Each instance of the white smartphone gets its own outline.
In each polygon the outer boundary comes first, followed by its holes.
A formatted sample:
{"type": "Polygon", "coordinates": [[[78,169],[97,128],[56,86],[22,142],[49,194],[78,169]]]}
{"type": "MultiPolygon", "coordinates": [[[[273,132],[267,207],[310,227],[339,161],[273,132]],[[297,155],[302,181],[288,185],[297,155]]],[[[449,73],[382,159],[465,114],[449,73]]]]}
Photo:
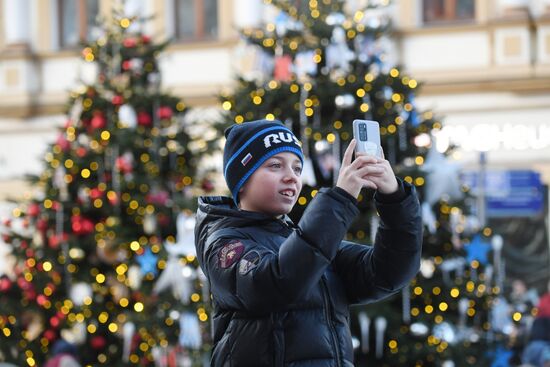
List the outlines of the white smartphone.
{"type": "Polygon", "coordinates": [[[356,141],[356,152],[362,152],[381,158],[381,143],[380,138],[379,123],[375,121],[367,120],[359,120],[357,119],[353,121],[353,134],[356,141]]]}

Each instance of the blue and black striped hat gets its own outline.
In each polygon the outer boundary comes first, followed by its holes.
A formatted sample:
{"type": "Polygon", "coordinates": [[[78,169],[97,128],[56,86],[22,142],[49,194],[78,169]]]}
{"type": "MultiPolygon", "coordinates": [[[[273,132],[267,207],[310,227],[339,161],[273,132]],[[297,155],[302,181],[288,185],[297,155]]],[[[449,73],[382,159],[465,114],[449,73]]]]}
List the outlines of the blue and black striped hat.
{"type": "Polygon", "coordinates": [[[224,159],[223,166],[225,179],[236,204],[239,200],[238,195],[240,189],[251,175],[269,158],[281,152],[291,152],[297,155],[303,163],[303,155],[301,147],[301,143],[292,132],[279,121],[273,120],[258,120],[239,124],[235,124],[227,128],[225,132],[226,141],[224,151],[224,159]]]}

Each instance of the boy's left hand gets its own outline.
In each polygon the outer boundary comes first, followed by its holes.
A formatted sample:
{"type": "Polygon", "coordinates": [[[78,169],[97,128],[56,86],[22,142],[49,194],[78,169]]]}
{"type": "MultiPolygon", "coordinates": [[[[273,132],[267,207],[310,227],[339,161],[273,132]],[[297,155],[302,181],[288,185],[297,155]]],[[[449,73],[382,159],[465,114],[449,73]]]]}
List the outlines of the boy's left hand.
{"type": "MultiPolygon", "coordinates": [[[[376,185],[378,191],[383,194],[390,194],[396,192],[398,189],[398,183],[392,168],[389,161],[385,160],[383,150],[382,153],[382,158],[378,158],[376,162],[372,164],[383,169],[381,173],[371,173],[364,177],[376,185]]],[[[356,156],[367,155],[364,153],[356,152],[356,156]]]]}

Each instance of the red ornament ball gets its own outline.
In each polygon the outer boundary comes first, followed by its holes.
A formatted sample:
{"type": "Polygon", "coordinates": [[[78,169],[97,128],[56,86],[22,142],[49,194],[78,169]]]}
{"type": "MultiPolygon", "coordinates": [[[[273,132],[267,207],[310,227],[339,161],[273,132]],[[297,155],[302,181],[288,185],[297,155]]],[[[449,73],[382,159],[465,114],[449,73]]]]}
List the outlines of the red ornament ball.
{"type": "Polygon", "coordinates": [[[38,220],[36,225],[37,229],[43,232],[48,228],[48,221],[42,218],[38,220]]]}
{"type": "Polygon", "coordinates": [[[214,190],[214,185],[212,181],[208,179],[206,179],[202,181],[201,185],[202,189],[206,192],[210,192],[214,190]]]}
{"type": "Polygon", "coordinates": [[[130,160],[123,156],[117,158],[115,162],[116,166],[123,174],[130,173],[134,170],[133,169],[132,163],[130,160]]]}
{"type": "Polygon", "coordinates": [[[77,147],[76,153],[78,157],[82,158],[86,156],[87,152],[87,150],[83,147],[79,147],[78,149],[77,147]]]}
{"type": "Polygon", "coordinates": [[[60,319],[56,316],[52,316],[49,321],[51,326],[54,328],[58,328],[60,324],[60,319]]]}
{"type": "Polygon", "coordinates": [[[86,93],[88,97],[92,97],[96,95],[96,91],[94,87],[88,87],[88,88],[86,92],[86,93]]]}
{"type": "Polygon", "coordinates": [[[94,224],[90,219],[83,217],[80,215],[73,215],[71,219],[71,225],[73,232],[77,235],[87,235],[93,232],[94,230],[94,224]]]}
{"type": "Polygon", "coordinates": [[[122,105],[124,102],[124,98],[120,95],[114,95],[111,101],[113,105],[118,106],[122,105]]]}
{"type": "Polygon", "coordinates": [[[45,331],[43,335],[47,340],[51,342],[56,338],[56,334],[54,330],[50,329],[49,329],[45,331]]]}
{"type": "Polygon", "coordinates": [[[70,142],[66,139],[65,134],[61,133],[58,137],[56,143],[61,149],[62,151],[67,152],[69,151],[71,146],[70,142]]]}
{"type": "Polygon", "coordinates": [[[44,306],[48,300],[48,298],[43,294],[41,294],[37,296],[36,301],[40,306],[44,306]]]}
{"type": "Polygon", "coordinates": [[[94,188],[90,190],[90,198],[93,200],[95,200],[103,197],[104,191],[103,191],[98,188],[94,188]]]}
{"type": "Polygon", "coordinates": [[[111,205],[117,205],[119,202],[118,195],[115,193],[110,193],[112,194],[108,195],[108,200],[111,205]]]}
{"type": "Polygon", "coordinates": [[[168,106],[163,106],[158,108],[157,114],[160,119],[169,119],[172,117],[173,113],[172,108],[168,106]]]}
{"type": "Polygon", "coordinates": [[[0,292],[5,292],[9,290],[11,288],[12,284],[11,280],[10,279],[6,277],[2,277],[0,280],[0,292]]]}
{"type": "Polygon", "coordinates": [[[140,111],[139,113],[138,111],[137,120],[138,124],[142,126],[148,127],[152,125],[152,118],[150,114],[144,111],[140,111]]]}
{"type": "Polygon", "coordinates": [[[36,291],[32,288],[24,292],[24,297],[29,300],[35,300],[37,295],[36,291]]]}
{"type": "Polygon", "coordinates": [[[131,67],[131,62],[128,60],[126,60],[122,62],[122,69],[125,70],[129,70],[131,67]]]}
{"type": "Polygon", "coordinates": [[[136,46],[137,44],[136,38],[130,37],[123,40],[123,46],[128,48],[132,48],[136,46]]]}
{"type": "Polygon", "coordinates": [[[105,348],[107,344],[107,343],[106,339],[102,336],[95,336],[90,340],[90,344],[93,349],[97,350],[101,350],[105,348]]]}
{"type": "Polygon", "coordinates": [[[107,121],[102,111],[96,111],[95,113],[94,111],[94,115],[91,120],[90,124],[93,129],[102,129],[106,127],[107,121]]]}
{"type": "Polygon", "coordinates": [[[63,233],[62,235],[54,235],[48,238],[48,245],[53,249],[58,249],[61,243],[67,241],[69,237],[67,233],[63,233]]]}
{"type": "Polygon", "coordinates": [[[27,210],[27,214],[32,217],[37,217],[40,212],[40,207],[37,203],[33,203],[31,204],[30,204],[27,210]]]}
{"type": "Polygon", "coordinates": [[[155,193],[150,193],[146,195],[145,199],[147,203],[154,204],[161,206],[165,206],[170,198],[170,194],[167,191],[163,190],[155,193]]]}

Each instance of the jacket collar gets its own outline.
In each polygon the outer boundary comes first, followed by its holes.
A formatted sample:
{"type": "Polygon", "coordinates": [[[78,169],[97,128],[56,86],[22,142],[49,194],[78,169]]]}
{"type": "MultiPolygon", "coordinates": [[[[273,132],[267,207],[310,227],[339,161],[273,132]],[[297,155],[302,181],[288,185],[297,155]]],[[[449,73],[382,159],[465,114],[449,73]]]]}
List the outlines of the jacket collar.
{"type": "Polygon", "coordinates": [[[195,238],[199,240],[218,228],[256,226],[263,227],[268,230],[279,231],[281,224],[291,227],[295,226],[291,219],[286,215],[279,218],[263,213],[242,210],[238,208],[230,197],[222,196],[201,196],[198,200],[198,207],[196,219],[195,234],[195,238]]]}

